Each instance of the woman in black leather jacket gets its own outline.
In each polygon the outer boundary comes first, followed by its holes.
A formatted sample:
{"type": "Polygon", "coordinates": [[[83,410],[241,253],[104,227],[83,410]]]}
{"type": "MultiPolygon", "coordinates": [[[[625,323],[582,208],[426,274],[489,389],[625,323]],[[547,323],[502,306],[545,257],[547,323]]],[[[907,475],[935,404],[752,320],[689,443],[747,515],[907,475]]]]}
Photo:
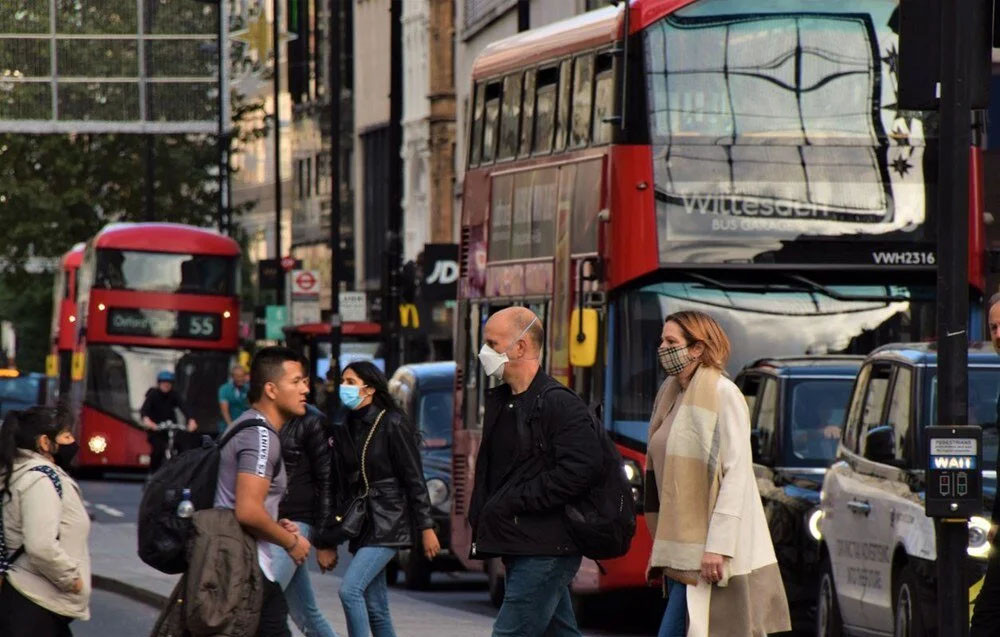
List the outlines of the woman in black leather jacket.
{"type": "Polygon", "coordinates": [[[339,399],[350,411],[346,421],[335,434],[344,498],[338,498],[342,503],[366,490],[360,464],[366,443],[370,438],[364,458],[364,470],[369,483],[368,512],[365,527],[359,536],[351,541],[350,549],[355,554],[343,578],[340,593],[350,636],[395,637],[388,605],[387,588],[384,570],[399,548],[413,546],[419,540],[428,559],[433,559],[441,548],[436,535],[419,452],[419,434],[390,398],[385,375],[370,362],[354,362],[344,369],[339,399]]]}

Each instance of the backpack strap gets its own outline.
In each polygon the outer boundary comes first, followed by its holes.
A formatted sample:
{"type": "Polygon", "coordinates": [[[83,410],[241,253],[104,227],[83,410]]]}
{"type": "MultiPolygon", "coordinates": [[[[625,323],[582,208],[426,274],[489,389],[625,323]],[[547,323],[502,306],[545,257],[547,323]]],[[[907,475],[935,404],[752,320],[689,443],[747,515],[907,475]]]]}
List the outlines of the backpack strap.
{"type": "MultiPolygon", "coordinates": [[[[249,418],[232,427],[223,434],[218,440],[217,444],[220,450],[240,432],[253,427],[264,427],[280,439],[280,435],[273,428],[265,418],[249,418]]],[[[279,454],[278,464],[275,473],[276,478],[284,469],[283,455],[279,454]]]]}
{"type": "Polygon", "coordinates": [[[568,387],[556,383],[543,388],[536,397],[531,411],[526,420],[532,440],[532,444],[544,452],[548,452],[548,446],[547,442],[542,434],[541,427],[532,426],[534,423],[540,421],[544,410],[544,400],[547,395],[556,391],[566,391],[578,397],[576,393],[568,387]]]}
{"type": "MultiPolygon", "coordinates": [[[[0,497],[0,578],[4,575],[11,569],[13,565],[25,552],[25,548],[23,544],[19,547],[8,557],[3,521],[2,508],[2,497],[0,497]]],[[[47,465],[37,465],[27,470],[41,472],[50,479],[60,499],[62,499],[63,493],[63,489],[61,480],[56,471],[47,465]]]]}

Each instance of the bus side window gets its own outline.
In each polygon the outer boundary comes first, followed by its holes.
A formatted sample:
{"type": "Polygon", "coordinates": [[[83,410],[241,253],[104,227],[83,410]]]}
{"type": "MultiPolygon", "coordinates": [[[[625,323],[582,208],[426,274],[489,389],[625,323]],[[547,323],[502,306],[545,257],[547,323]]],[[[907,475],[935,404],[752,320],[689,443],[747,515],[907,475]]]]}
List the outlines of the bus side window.
{"type": "Polygon", "coordinates": [[[597,56],[595,69],[593,118],[593,143],[597,145],[611,143],[613,124],[604,120],[613,117],[614,101],[614,59],[612,53],[603,53],[597,56]]]}
{"type": "Polygon", "coordinates": [[[598,244],[598,233],[597,226],[598,214],[601,207],[601,191],[603,178],[602,173],[603,165],[601,160],[597,159],[578,163],[577,174],[574,190],[571,221],[571,250],[574,255],[597,253],[598,244]]]}
{"type": "Polygon", "coordinates": [[[532,137],[534,130],[535,88],[536,73],[534,69],[524,72],[523,87],[523,96],[522,117],[521,134],[519,156],[527,156],[531,154],[532,141],[532,137]]]}
{"type": "Polygon", "coordinates": [[[502,84],[497,81],[489,83],[486,87],[484,113],[484,129],[482,147],[482,159],[483,163],[492,162],[496,157],[502,90],[502,84]]]}
{"type": "Polygon", "coordinates": [[[554,147],[556,151],[560,151],[565,150],[570,127],[570,118],[572,93],[571,86],[572,60],[565,60],[560,64],[559,82],[558,113],[555,143],[554,147]]]}
{"type": "Polygon", "coordinates": [[[516,156],[519,145],[519,128],[521,108],[521,77],[517,73],[506,77],[503,82],[503,100],[500,129],[500,141],[498,159],[511,159],[516,156]]]}
{"type": "Polygon", "coordinates": [[[559,73],[557,67],[551,67],[537,71],[536,86],[536,94],[534,128],[534,152],[540,154],[546,154],[552,151],[553,145],[553,136],[555,132],[556,99],[559,73]]]}
{"type": "Polygon", "coordinates": [[[570,144],[571,149],[584,147],[589,143],[592,113],[594,58],[593,54],[586,54],[577,57],[574,64],[572,110],[572,122],[570,144]]]}
{"type": "Polygon", "coordinates": [[[483,119],[485,95],[485,84],[480,83],[476,87],[474,93],[474,100],[472,110],[473,114],[472,121],[471,142],[469,158],[469,166],[475,166],[480,162],[482,147],[483,119]]]}

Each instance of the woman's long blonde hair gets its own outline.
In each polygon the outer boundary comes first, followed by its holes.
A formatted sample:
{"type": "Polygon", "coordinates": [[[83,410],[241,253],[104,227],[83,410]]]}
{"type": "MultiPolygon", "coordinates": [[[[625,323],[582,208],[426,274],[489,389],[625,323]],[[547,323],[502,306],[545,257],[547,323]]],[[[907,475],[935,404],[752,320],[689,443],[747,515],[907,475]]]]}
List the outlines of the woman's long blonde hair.
{"type": "Polygon", "coordinates": [[[689,345],[699,342],[703,344],[705,349],[700,363],[722,370],[727,363],[731,352],[731,345],[727,335],[715,319],[703,312],[694,310],[675,312],[666,317],[665,323],[672,321],[678,325],[689,345]]]}

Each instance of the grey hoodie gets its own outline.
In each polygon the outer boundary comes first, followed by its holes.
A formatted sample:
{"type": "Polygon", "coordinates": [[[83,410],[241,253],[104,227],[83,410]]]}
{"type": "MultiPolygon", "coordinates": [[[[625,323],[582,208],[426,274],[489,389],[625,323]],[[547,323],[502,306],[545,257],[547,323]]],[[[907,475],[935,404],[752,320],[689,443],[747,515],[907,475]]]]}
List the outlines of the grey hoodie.
{"type": "Polygon", "coordinates": [[[88,542],[90,523],[79,487],[72,478],[42,455],[22,450],[13,467],[10,486],[12,499],[4,498],[2,505],[5,536],[8,551],[12,552],[24,544],[25,552],[8,572],[4,585],[10,585],[34,603],[57,614],[77,619],[89,619],[89,599],[91,590],[88,542]],[[63,492],[61,500],[48,475],[30,469],[39,465],[51,466],[60,477],[63,492]],[[71,592],[76,579],[83,579],[83,589],[78,593],[71,592]]]}

